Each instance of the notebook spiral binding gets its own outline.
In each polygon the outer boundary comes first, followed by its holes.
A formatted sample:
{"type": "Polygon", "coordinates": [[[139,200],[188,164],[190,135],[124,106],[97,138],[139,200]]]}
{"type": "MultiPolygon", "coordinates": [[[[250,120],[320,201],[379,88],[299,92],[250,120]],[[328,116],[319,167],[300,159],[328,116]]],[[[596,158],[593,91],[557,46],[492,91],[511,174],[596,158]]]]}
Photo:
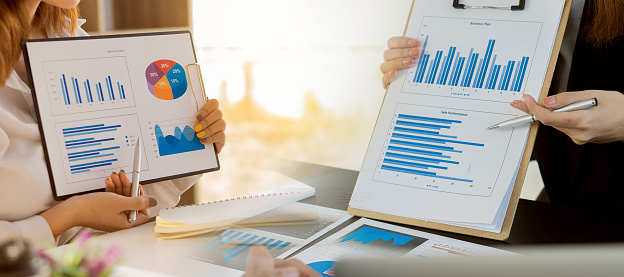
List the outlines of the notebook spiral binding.
{"type": "Polygon", "coordinates": [[[260,194],[252,195],[237,197],[223,199],[219,200],[211,201],[200,203],[191,204],[174,207],[168,208],[163,209],[165,210],[170,210],[189,207],[200,206],[218,203],[238,200],[254,198],[273,196],[290,195],[299,194],[303,192],[296,191],[298,192],[276,193],[260,194]]]}

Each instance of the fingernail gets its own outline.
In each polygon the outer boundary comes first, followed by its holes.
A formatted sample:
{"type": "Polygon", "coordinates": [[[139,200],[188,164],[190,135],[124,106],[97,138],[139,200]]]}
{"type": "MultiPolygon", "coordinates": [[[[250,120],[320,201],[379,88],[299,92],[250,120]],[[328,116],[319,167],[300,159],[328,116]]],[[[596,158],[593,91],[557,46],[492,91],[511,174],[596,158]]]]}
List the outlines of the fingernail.
{"type": "Polygon", "coordinates": [[[409,52],[410,56],[417,56],[418,54],[418,50],[416,49],[411,50],[409,52]]]}
{"type": "Polygon", "coordinates": [[[142,189],[142,185],[140,184],[139,183],[139,188],[142,189]]]}
{"type": "Polygon", "coordinates": [[[517,100],[515,100],[511,102],[510,105],[515,108],[517,108],[519,104],[518,102],[520,101],[517,100]]]}
{"type": "Polygon", "coordinates": [[[155,207],[157,204],[157,199],[152,197],[148,198],[148,206],[151,207],[155,207]]]}
{"type": "Polygon", "coordinates": [[[112,182],[112,179],[109,177],[107,177],[106,180],[110,182],[112,182]]]}
{"type": "Polygon", "coordinates": [[[197,121],[201,121],[206,117],[201,113],[199,113],[196,117],[197,121]]]}
{"type": "Polygon", "coordinates": [[[202,126],[199,124],[195,126],[194,129],[197,133],[198,132],[202,130],[202,126]]]}
{"type": "Polygon", "coordinates": [[[124,173],[126,172],[122,169],[119,171],[124,173]]]}
{"type": "Polygon", "coordinates": [[[407,43],[411,46],[415,47],[420,46],[420,42],[416,40],[413,39],[411,40],[407,43]]]}
{"type": "Polygon", "coordinates": [[[197,132],[197,137],[200,138],[201,138],[207,134],[203,131],[198,133],[197,132]]]}
{"type": "Polygon", "coordinates": [[[204,143],[202,144],[207,143],[208,139],[206,138],[204,139],[200,139],[200,143],[204,143]]]}
{"type": "Polygon", "coordinates": [[[404,65],[408,65],[412,63],[413,63],[412,59],[404,59],[403,62],[404,65]]]}
{"type": "Polygon", "coordinates": [[[300,276],[298,271],[296,268],[292,267],[287,267],[289,268],[284,268],[282,271],[282,276],[285,277],[296,277],[300,276]]]}
{"type": "Polygon", "coordinates": [[[554,105],[556,101],[555,97],[551,96],[544,98],[543,102],[545,103],[543,104],[550,105],[554,105]]]}
{"type": "Polygon", "coordinates": [[[387,74],[392,75],[393,75],[397,73],[397,70],[395,69],[391,69],[393,70],[389,70],[391,71],[387,74]]]}

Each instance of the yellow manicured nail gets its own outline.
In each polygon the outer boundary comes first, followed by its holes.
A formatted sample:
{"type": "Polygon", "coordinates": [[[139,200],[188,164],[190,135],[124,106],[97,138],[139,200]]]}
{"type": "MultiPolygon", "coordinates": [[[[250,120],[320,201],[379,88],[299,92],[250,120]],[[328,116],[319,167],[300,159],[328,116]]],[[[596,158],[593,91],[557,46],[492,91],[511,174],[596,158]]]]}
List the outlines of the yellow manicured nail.
{"type": "Polygon", "coordinates": [[[202,130],[202,126],[199,124],[195,126],[194,129],[197,133],[198,132],[202,130]]]}
{"type": "Polygon", "coordinates": [[[112,180],[109,176],[106,180],[110,181],[111,183],[112,181],[112,180]]]}
{"type": "Polygon", "coordinates": [[[202,132],[197,133],[197,137],[200,138],[201,138],[206,135],[206,133],[202,131],[202,132]]]}

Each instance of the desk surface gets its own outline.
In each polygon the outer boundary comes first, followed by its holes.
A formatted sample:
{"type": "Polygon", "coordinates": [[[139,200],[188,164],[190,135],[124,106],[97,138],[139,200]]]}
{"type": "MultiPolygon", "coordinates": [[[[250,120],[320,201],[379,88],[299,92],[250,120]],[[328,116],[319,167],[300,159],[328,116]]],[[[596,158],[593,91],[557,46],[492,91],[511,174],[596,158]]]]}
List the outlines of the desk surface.
{"type": "MultiPolygon", "coordinates": [[[[624,213],[609,213],[579,209],[571,207],[520,199],[509,239],[503,242],[411,226],[407,227],[427,232],[494,247],[503,247],[533,244],[603,243],[610,242],[624,242],[624,213]]],[[[316,188],[316,196],[302,201],[306,203],[346,210],[350,196],[357,179],[358,172],[306,163],[291,161],[284,161],[277,170],[289,176],[316,188]]]]}
{"type": "MultiPolygon", "coordinates": [[[[407,226],[406,227],[466,241],[499,248],[507,248],[519,245],[539,244],[587,243],[624,242],[624,214],[608,214],[537,202],[521,200],[518,207],[510,238],[503,242],[479,238],[422,228],[407,226]]],[[[177,276],[240,276],[241,272],[184,257],[186,252],[196,248],[196,242],[192,240],[157,241],[153,230],[154,222],[94,238],[96,243],[103,247],[113,245],[122,246],[126,259],[125,265],[132,268],[154,271],[177,276]]],[[[292,161],[279,162],[277,170],[291,177],[316,188],[316,195],[301,202],[339,209],[346,209],[358,175],[357,171],[348,170],[292,161]]],[[[357,219],[353,218],[316,240],[321,240],[357,219]]],[[[63,247],[59,247],[56,251],[62,251],[63,247]]]]}

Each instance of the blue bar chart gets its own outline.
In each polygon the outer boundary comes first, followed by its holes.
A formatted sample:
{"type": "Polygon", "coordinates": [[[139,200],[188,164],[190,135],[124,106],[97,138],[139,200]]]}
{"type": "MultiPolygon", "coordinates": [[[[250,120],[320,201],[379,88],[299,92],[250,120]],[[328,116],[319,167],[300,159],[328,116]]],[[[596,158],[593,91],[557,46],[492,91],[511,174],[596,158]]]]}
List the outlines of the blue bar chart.
{"type": "Polygon", "coordinates": [[[273,233],[269,233],[248,229],[223,229],[210,232],[202,238],[198,248],[196,248],[191,256],[192,258],[235,269],[244,270],[247,262],[247,255],[251,247],[255,245],[260,245],[265,246],[274,257],[276,257],[292,248],[296,242],[291,238],[281,236],[273,233]]]}
{"type": "Polygon", "coordinates": [[[495,139],[490,138],[491,133],[482,133],[473,137],[460,136],[459,134],[472,134],[476,132],[466,132],[462,130],[474,130],[485,129],[481,124],[488,121],[488,115],[482,112],[466,111],[442,108],[400,104],[396,108],[392,124],[388,132],[382,154],[379,159],[374,176],[374,180],[422,189],[477,195],[488,195],[493,187],[480,184],[493,184],[484,173],[485,162],[481,160],[486,151],[506,151],[505,139],[509,139],[508,135],[504,135],[495,139]]]}
{"type": "Polygon", "coordinates": [[[132,162],[130,155],[139,136],[138,129],[138,120],[135,114],[102,119],[87,120],[63,123],[56,126],[59,133],[59,140],[62,144],[62,151],[65,155],[65,167],[68,183],[83,181],[89,179],[107,177],[113,170],[130,169],[132,162]]]}
{"type": "Polygon", "coordinates": [[[422,24],[418,38],[422,44],[420,55],[414,62],[414,66],[409,69],[403,85],[403,92],[429,94],[439,93],[439,95],[469,98],[486,98],[490,96],[495,98],[487,100],[514,99],[524,91],[534,53],[539,36],[534,33],[513,30],[541,29],[541,23],[531,22],[476,22],[470,19],[464,19],[425,17],[422,24]],[[479,35],[475,37],[466,37],[463,33],[468,30],[479,35]]]}
{"type": "Polygon", "coordinates": [[[74,60],[50,61],[44,62],[47,80],[48,90],[52,100],[52,107],[55,115],[76,113],[114,108],[134,107],[134,101],[125,57],[112,57],[110,58],[80,59],[74,60]]]}

